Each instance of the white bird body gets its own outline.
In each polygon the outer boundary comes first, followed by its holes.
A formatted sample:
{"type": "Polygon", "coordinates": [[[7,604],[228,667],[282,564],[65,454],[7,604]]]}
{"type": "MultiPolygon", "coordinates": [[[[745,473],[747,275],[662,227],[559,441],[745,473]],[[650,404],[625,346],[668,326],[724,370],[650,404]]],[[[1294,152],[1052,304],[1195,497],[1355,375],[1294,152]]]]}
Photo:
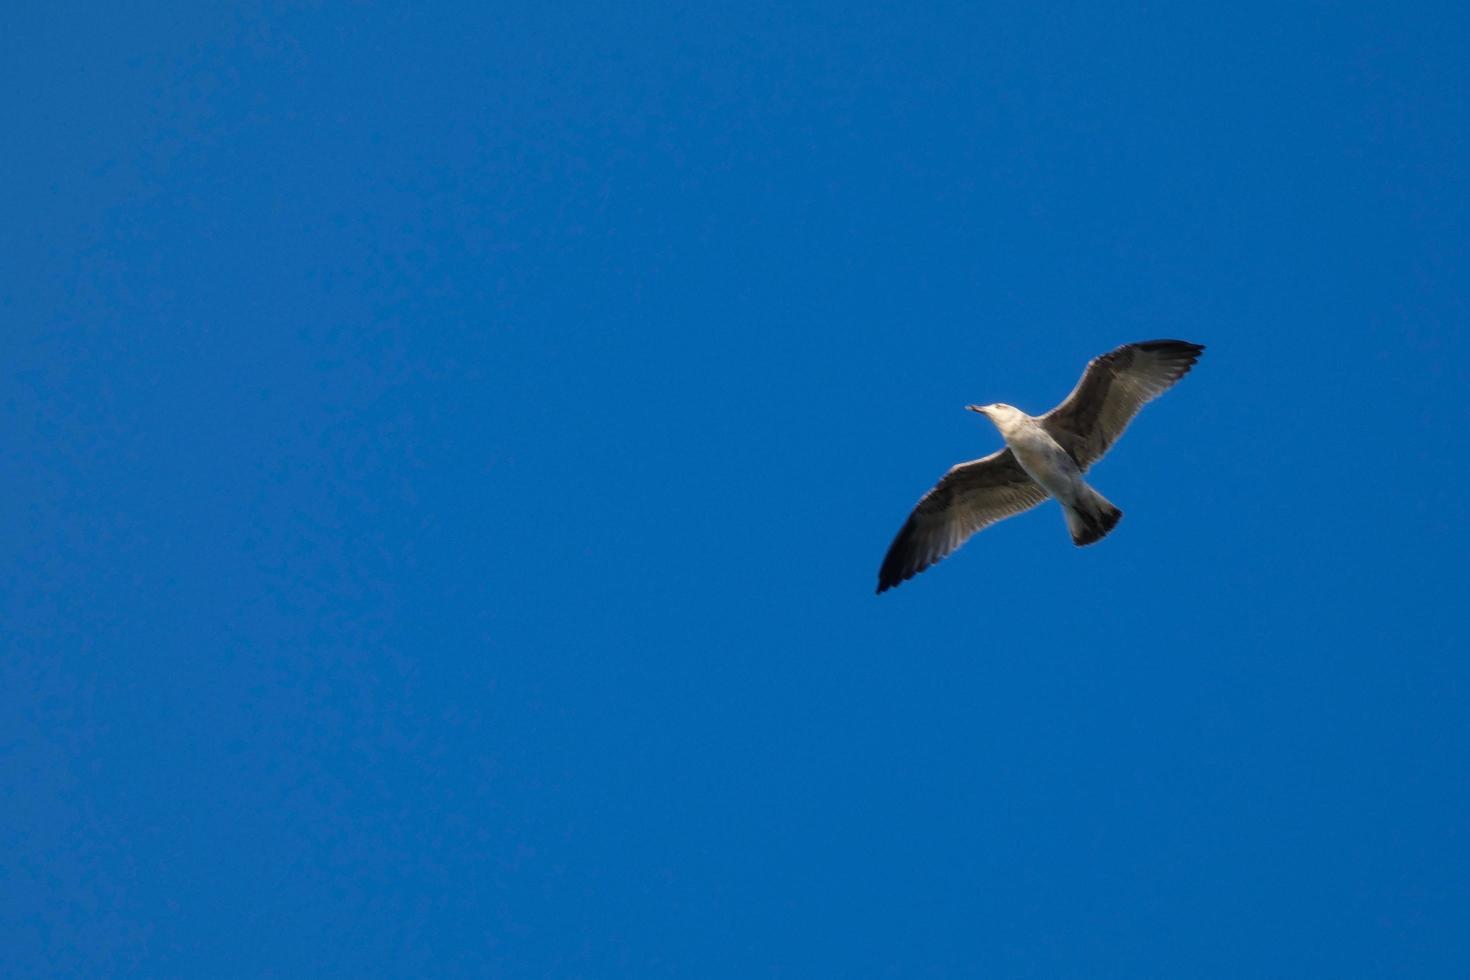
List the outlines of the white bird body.
{"type": "Polygon", "coordinates": [[[1074,502],[1086,487],[1079,467],[1055,439],[1045,431],[1036,419],[1008,405],[997,404],[975,409],[990,418],[1026,473],[1052,496],[1064,505],[1074,502]]]}
{"type": "Polygon", "coordinates": [[[1008,405],[999,403],[986,406],[967,406],[992,421],[1024,472],[1061,505],[1072,537],[1077,544],[1091,543],[1103,537],[1121,519],[1121,512],[1086,483],[1077,462],[1046,430],[1042,421],[1008,405]]]}

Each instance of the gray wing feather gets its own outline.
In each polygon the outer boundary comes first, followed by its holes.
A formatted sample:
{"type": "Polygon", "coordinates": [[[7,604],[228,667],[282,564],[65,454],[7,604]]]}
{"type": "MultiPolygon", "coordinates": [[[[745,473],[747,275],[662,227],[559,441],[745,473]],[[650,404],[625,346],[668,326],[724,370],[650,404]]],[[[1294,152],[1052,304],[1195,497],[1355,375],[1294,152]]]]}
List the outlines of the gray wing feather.
{"type": "Polygon", "coordinates": [[[880,568],[877,592],[882,593],[930,567],[961,546],[971,535],[991,524],[1035,506],[1047,498],[1047,493],[1026,474],[1008,448],[989,456],[955,466],[921,499],[895,538],[880,568]]]}
{"type": "Polygon", "coordinates": [[[1075,389],[1061,404],[1041,418],[1042,425],[1084,470],[1103,456],[1123,432],[1142,406],[1168,389],[1191,369],[1204,349],[1201,345],[1175,340],[1156,340],[1125,345],[1091,360],[1075,389]]]}

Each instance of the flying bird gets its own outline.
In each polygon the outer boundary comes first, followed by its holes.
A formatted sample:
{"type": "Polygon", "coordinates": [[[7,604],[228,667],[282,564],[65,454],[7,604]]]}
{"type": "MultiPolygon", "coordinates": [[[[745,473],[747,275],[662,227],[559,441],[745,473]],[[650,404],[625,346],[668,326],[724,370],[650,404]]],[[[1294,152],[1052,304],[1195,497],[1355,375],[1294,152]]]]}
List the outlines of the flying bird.
{"type": "Polygon", "coordinates": [[[1052,496],[1060,503],[1072,541],[1079,547],[1094,543],[1113,530],[1123,512],[1086,483],[1082,474],[1106,453],[1144,404],[1163,393],[1190,370],[1205,347],[1180,340],[1155,340],[1124,345],[1091,360],[1074,390],[1063,402],[1046,414],[1035,418],[1005,403],[965,407],[990,419],[1004,439],[1007,447],[986,457],[954,466],[919,502],[895,538],[879,570],[878,594],[929,568],[962,545],[970,536],[991,524],[1032,508],[1052,496]]]}

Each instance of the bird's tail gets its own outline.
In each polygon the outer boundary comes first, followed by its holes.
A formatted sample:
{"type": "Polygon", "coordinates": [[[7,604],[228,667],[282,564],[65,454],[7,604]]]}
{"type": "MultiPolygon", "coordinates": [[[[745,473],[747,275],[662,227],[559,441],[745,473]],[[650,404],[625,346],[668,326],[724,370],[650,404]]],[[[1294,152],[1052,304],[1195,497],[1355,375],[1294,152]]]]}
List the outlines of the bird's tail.
{"type": "Polygon", "coordinates": [[[1064,512],[1069,532],[1075,545],[1080,547],[1091,544],[1101,539],[1113,529],[1122,517],[1122,511],[1090,487],[1084,486],[1083,493],[1076,502],[1076,506],[1064,506],[1064,512]]]}

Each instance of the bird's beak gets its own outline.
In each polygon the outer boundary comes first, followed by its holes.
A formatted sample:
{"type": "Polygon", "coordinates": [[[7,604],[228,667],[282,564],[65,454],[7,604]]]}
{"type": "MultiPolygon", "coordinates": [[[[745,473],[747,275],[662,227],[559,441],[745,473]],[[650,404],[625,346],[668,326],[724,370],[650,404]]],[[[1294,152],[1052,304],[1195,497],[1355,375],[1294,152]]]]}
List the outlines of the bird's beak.
{"type": "Polygon", "coordinates": [[[972,405],[965,406],[967,410],[980,414],[985,415],[987,414],[987,406],[972,405]]]}

